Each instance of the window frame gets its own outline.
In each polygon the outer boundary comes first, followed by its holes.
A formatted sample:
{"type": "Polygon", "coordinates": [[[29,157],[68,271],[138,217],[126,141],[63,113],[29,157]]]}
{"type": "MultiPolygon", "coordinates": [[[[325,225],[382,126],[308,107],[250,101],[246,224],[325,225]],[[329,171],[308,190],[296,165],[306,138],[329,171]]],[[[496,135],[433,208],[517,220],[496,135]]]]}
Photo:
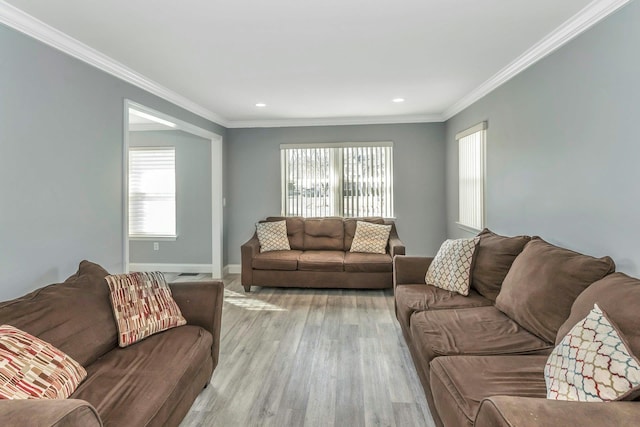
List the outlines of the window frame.
{"type": "Polygon", "coordinates": [[[486,154],[488,121],[483,121],[456,134],[455,138],[458,145],[458,219],[456,222],[459,228],[472,232],[479,232],[486,227],[487,220],[486,215],[486,183],[487,179],[486,154]],[[480,187],[472,189],[476,192],[470,195],[471,199],[464,200],[465,194],[463,190],[464,181],[463,172],[463,163],[468,163],[469,160],[473,161],[471,173],[478,175],[473,179],[480,179],[480,187]],[[462,144],[472,142],[468,139],[475,136],[479,136],[480,152],[479,158],[471,159],[467,159],[463,158],[463,151],[462,144]],[[479,215],[479,224],[466,220],[471,216],[479,215]],[[468,207],[473,212],[464,212],[465,207],[468,207]]]}
{"type": "Polygon", "coordinates": [[[128,200],[128,235],[129,240],[144,241],[174,241],[178,239],[177,210],[177,151],[175,146],[129,146],[128,151],[128,192],[127,196],[128,200]],[[135,203],[132,203],[131,196],[132,193],[131,176],[133,170],[131,153],[134,151],[173,151],[173,172],[174,182],[173,186],[174,222],[174,234],[160,233],[140,233],[136,234],[132,233],[131,221],[135,216],[131,214],[131,210],[135,203]]]}
{"type": "MultiPolygon", "coordinates": [[[[330,163],[331,170],[334,175],[335,187],[338,191],[334,195],[334,205],[335,211],[329,215],[334,216],[340,216],[345,217],[344,196],[344,183],[345,179],[344,170],[345,166],[344,159],[345,148],[389,148],[388,155],[388,160],[385,166],[385,176],[390,178],[389,182],[386,186],[386,191],[387,195],[390,200],[388,204],[389,210],[389,215],[383,218],[390,219],[395,219],[394,175],[393,164],[393,147],[394,145],[392,141],[376,141],[372,142],[347,142],[325,143],[298,143],[280,144],[281,172],[281,216],[287,215],[287,186],[288,184],[286,174],[286,149],[340,149],[330,155],[331,159],[330,163]]],[[[359,214],[353,217],[371,216],[359,214]]]]}

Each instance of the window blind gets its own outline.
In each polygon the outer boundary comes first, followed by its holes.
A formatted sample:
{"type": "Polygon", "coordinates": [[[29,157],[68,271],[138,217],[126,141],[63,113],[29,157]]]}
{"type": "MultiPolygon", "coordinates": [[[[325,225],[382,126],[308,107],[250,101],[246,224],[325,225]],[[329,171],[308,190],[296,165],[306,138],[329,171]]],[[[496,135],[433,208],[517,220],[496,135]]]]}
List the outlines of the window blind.
{"type": "Polygon", "coordinates": [[[175,147],[149,148],[136,147],[129,149],[129,233],[130,237],[176,237],[176,190],[175,167],[175,147]]]}
{"type": "Polygon", "coordinates": [[[459,146],[459,224],[478,230],[481,230],[484,226],[484,198],[485,176],[485,163],[486,123],[484,122],[457,135],[459,146]]]}
{"type": "Polygon", "coordinates": [[[344,144],[325,144],[316,146],[288,145],[281,145],[282,173],[283,214],[309,217],[328,216],[343,216],[347,217],[372,216],[393,217],[393,163],[391,143],[346,143],[344,144]]]}

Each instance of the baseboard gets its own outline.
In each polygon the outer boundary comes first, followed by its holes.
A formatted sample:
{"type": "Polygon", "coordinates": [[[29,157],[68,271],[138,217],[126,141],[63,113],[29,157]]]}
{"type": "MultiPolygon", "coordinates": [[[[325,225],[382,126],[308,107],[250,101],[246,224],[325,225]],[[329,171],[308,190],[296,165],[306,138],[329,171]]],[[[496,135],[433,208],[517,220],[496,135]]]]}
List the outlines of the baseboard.
{"type": "Polygon", "coordinates": [[[239,264],[229,264],[225,266],[223,271],[225,275],[228,274],[240,274],[241,272],[241,265],[239,264]]]}
{"type": "Polygon", "coordinates": [[[188,273],[211,273],[213,269],[212,264],[186,264],[152,263],[129,263],[129,271],[160,271],[165,272],[188,273]]]}

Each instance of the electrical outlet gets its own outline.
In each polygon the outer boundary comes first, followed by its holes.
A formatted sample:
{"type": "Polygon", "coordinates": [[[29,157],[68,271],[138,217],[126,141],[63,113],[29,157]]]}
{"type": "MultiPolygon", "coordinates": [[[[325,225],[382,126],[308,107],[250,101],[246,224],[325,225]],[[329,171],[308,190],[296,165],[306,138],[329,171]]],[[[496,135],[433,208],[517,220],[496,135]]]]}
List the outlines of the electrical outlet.
{"type": "Polygon", "coordinates": [[[159,244],[158,242],[154,242],[153,245],[153,249],[154,251],[158,251],[159,249],[159,244]]]}

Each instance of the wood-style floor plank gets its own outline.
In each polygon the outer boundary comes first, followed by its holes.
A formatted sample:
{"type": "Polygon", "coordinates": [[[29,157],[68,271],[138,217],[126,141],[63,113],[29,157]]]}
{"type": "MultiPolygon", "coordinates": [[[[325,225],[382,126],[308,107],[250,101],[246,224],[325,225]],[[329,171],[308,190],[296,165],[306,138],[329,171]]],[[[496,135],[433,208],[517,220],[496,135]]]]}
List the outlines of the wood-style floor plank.
{"type": "MultiPolygon", "coordinates": [[[[209,386],[200,394],[180,427],[213,426],[226,427],[243,426],[305,426],[363,427],[376,426],[434,426],[422,389],[395,318],[392,291],[281,289],[254,287],[250,293],[244,293],[238,274],[225,278],[225,298],[221,336],[220,361],[209,386]]],[[[207,276],[185,277],[167,275],[170,281],[204,280],[207,276]]]]}

